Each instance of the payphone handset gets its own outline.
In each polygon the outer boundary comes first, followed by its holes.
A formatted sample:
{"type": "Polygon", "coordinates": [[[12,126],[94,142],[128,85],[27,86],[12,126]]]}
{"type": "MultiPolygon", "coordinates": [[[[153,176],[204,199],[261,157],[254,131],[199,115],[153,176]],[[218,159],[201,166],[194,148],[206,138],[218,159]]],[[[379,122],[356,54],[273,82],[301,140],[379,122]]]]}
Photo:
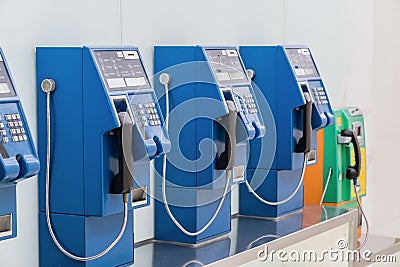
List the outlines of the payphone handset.
{"type": "MultiPolygon", "coordinates": [[[[86,205],[96,208],[92,195],[99,195],[103,201],[102,205],[113,205],[105,202],[111,201],[107,194],[122,194],[124,205],[124,220],[119,234],[109,246],[101,252],[95,255],[87,257],[77,256],[66,250],[60,243],[54,233],[50,217],[50,190],[51,140],[51,116],[50,103],[53,92],[57,93],[56,86],[57,80],[44,79],[41,84],[42,90],[47,94],[47,146],[46,157],[47,161],[46,176],[46,221],[52,239],[59,250],[66,256],[72,259],[85,262],[101,258],[109,252],[119,241],[123,237],[128,221],[128,211],[131,207],[128,204],[136,182],[134,163],[147,162],[168,152],[170,148],[170,144],[167,134],[162,127],[163,121],[155,94],[144,68],[138,49],[134,47],[109,48],[105,47],[83,47],[83,112],[82,116],[86,126],[83,132],[83,139],[88,150],[84,151],[85,164],[88,166],[83,170],[85,174],[85,185],[89,191],[85,197],[91,202],[86,205]],[[109,169],[103,170],[104,159],[109,162],[109,169]],[[98,187],[99,179],[110,188],[98,187]],[[112,163],[115,156],[118,160],[117,165],[112,163]],[[117,149],[117,155],[112,154],[117,149]]],[[[104,208],[100,216],[118,213],[118,208],[114,211],[104,208]]],[[[89,215],[90,208],[86,208],[85,216],[89,215]]]]}
{"type": "Polygon", "coordinates": [[[17,218],[16,195],[16,186],[18,182],[37,174],[39,171],[40,166],[38,157],[24,111],[19,97],[17,93],[15,84],[12,78],[11,73],[2,49],[0,47],[0,240],[10,239],[17,236],[17,218]]]}
{"type": "Polygon", "coordinates": [[[240,159],[237,159],[236,150],[239,144],[245,141],[263,137],[265,133],[265,127],[259,114],[251,82],[248,77],[238,51],[235,47],[209,47],[195,46],[196,54],[195,65],[193,69],[195,73],[194,80],[182,82],[185,78],[179,77],[188,70],[182,71],[178,65],[163,71],[159,76],[159,82],[164,85],[166,106],[165,111],[167,131],[169,126],[170,100],[169,101],[170,87],[174,87],[179,86],[179,83],[192,83],[196,84],[196,92],[193,97],[218,100],[213,105],[212,111],[206,106],[198,106],[196,115],[200,117],[205,114],[220,122],[225,132],[224,149],[219,155],[214,166],[216,170],[226,170],[226,178],[224,190],[218,205],[213,215],[207,223],[199,230],[195,232],[190,232],[183,226],[178,221],[171,212],[166,195],[167,165],[167,158],[165,154],[162,167],[162,194],[164,205],[169,217],[182,232],[189,236],[197,236],[204,232],[215,220],[221,209],[229,189],[230,179],[235,183],[235,177],[241,177],[240,181],[243,181],[245,164],[244,159],[244,155],[240,155],[240,159]],[[238,168],[240,175],[235,173],[238,168]],[[175,79],[179,82],[174,84],[175,79]]]}
{"type": "Polygon", "coordinates": [[[40,165],[37,154],[24,112],[18,95],[7,64],[3,52],[0,47],[0,156],[0,184],[12,182],[21,179],[30,177],[38,173],[40,165]]]}

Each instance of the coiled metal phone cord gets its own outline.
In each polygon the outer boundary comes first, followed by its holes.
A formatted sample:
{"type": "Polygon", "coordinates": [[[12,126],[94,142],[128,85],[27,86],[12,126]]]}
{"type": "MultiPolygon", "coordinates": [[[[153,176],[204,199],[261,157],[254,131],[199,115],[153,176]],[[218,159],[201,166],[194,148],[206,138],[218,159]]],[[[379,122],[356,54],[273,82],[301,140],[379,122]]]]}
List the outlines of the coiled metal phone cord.
{"type": "MultiPolygon", "coordinates": [[[[191,232],[186,229],[180,224],[171,211],[169,207],[168,201],[166,195],[166,178],[167,158],[166,153],[163,158],[162,181],[162,194],[164,205],[168,215],[177,227],[184,233],[189,236],[196,236],[204,232],[213,222],[219,213],[226,198],[229,188],[230,182],[229,184],[229,179],[231,174],[231,170],[226,170],[226,181],[224,191],[220,201],[215,212],[211,218],[208,222],[203,228],[196,232],[191,232]]],[[[166,112],[165,124],[165,128],[168,132],[169,122],[169,94],[168,85],[170,81],[170,78],[168,74],[165,73],[160,75],[160,82],[164,85],[165,89],[166,112]]]]}
{"type": "Polygon", "coordinates": [[[361,211],[361,213],[364,218],[366,227],[366,231],[364,240],[362,243],[358,248],[359,250],[363,248],[366,244],[368,240],[369,234],[369,223],[364,211],[362,205],[360,201],[359,192],[359,188],[357,188],[357,186],[354,182],[354,189],[356,196],[357,203],[360,211],[361,211]]]}
{"type": "Polygon", "coordinates": [[[105,249],[101,252],[95,255],[88,257],[82,257],[74,255],[66,250],[59,242],[54,232],[51,221],[50,214],[50,171],[51,149],[51,125],[50,98],[51,91],[46,91],[47,103],[46,109],[47,117],[47,142],[46,165],[46,217],[48,229],[52,239],[55,244],[60,251],[65,255],[73,260],[85,262],[94,260],[102,257],[108,253],[119,241],[122,237],[125,231],[128,219],[128,199],[127,195],[123,195],[124,205],[124,215],[123,224],[119,233],[115,240],[105,249]]]}
{"type": "Polygon", "coordinates": [[[275,206],[283,204],[287,202],[293,198],[297,193],[301,187],[302,184],[304,179],[304,175],[308,158],[308,153],[305,153],[304,156],[304,160],[301,177],[294,191],[286,198],[280,201],[274,202],[269,201],[264,199],[256,193],[254,189],[252,188],[247,179],[245,179],[245,182],[248,188],[249,192],[251,192],[257,199],[263,203],[271,206],[275,206]]]}
{"type": "MultiPolygon", "coordinates": [[[[359,192],[359,187],[358,187],[356,182],[353,180],[353,188],[356,195],[357,204],[360,212],[363,217],[365,221],[366,226],[366,230],[365,237],[362,243],[358,248],[358,249],[362,249],[364,247],[368,240],[369,234],[369,223],[366,215],[363,209],[362,205],[360,201],[359,192]]],[[[320,203],[320,206],[324,209],[325,213],[327,213],[325,207],[321,204],[323,204],[323,200],[327,191],[328,186],[331,178],[332,172],[332,168],[329,168],[329,171],[327,180],[323,193],[320,203]]],[[[327,214],[326,217],[327,219],[327,214]]]]}

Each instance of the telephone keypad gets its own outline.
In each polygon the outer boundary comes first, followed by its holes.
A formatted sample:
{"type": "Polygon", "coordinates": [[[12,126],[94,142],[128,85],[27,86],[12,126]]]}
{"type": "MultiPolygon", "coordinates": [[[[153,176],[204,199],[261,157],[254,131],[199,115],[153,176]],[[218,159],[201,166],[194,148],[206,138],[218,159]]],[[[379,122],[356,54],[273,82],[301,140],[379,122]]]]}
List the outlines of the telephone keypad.
{"type": "Polygon", "coordinates": [[[312,93],[314,101],[314,103],[318,104],[319,105],[323,105],[328,104],[328,102],[326,94],[323,87],[313,87],[315,88],[311,88],[312,93]]]}
{"type": "Polygon", "coordinates": [[[242,104],[243,108],[244,111],[251,114],[259,112],[258,111],[252,94],[245,94],[241,96],[240,100],[242,104]]]}
{"type": "MultiPolygon", "coordinates": [[[[16,113],[14,114],[5,114],[4,116],[8,126],[11,137],[12,142],[18,142],[27,141],[27,137],[25,134],[25,130],[22,123],[20,114],[16,113]]],[[[6,132],[4,123],[0,123],[0,133],[3,137],[2,139],[3,143],[8,143],[10,139],[6,136],[6,132]]],[[[0,120],[2,120],[1,116],[0,115],[0,120]]]]}
{"type": "Polygon", "coordinates": [[[145,126],[143,127],[150,126],[156,126],[161,125],[161,121],[159,120],[159,116],[157,111],[155,107],[155,103],[151,102],[147,102],[149,103],[137,104],[138,105],[133,104],[132,107],[133,113],[139,126],[145,126]]]}

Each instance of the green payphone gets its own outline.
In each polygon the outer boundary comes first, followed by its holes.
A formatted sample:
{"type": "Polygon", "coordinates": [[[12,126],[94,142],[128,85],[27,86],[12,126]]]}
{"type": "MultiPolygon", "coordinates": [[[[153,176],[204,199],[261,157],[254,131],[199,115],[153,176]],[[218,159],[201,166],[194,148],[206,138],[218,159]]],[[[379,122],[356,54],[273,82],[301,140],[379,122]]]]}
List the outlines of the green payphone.
{"type": "Polygon", "coordinates": [[[366,149],[364,120],[363,115],[360,109],[356,107],[347,107],[349,108],[338,109],[334,111],[335,117],[335,121],[333,125],[325,128],[325,135],[324,148],[325,152],[324,161],[324,186],[326,190],[323,201],[325,203],[341,203],[356,200],[356,193],[353,186],[353,179],[354,181],[360,198],[366,195],[366,149]]]}

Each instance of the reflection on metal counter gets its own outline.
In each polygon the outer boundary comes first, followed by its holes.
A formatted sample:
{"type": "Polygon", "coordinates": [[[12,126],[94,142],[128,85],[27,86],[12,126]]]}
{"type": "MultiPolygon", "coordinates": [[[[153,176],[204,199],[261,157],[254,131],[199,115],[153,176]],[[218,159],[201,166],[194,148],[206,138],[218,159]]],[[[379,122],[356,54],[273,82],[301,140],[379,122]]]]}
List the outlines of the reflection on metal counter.
{"type": "Polygon", "coordinates": [[[240,185],[240,214],[243,215],[276,218],[303,208],[303,184],[304,172],[307,165],[315,164],[318,160],[316,145],[317,130],[333,124],[333,114],[325,87],[309,48],[297,46],[241,46],[240,50],[246,67],[253,76],[254,82],[268,102],[269,106],[260,107],[264,110],[271,109],[272,117],[267,124],[276,125],[276,132],[268,131],[263,140],[255,140],[250,142],[250,156],[247,168],[247,182],[240,185]],[[268,140],[276,140],[276,151],[267,144],[268,140]]]}
{"type": "MultiPolygon", "coordinates": [[[[276,221],[240,216],[234,216],[231,220],[232,230],[228,238],[204,243],[194,247],[148,240],[135,245],[135,252],[137,256],[133,267],[158,267],[162,266],[177,267],[191,267],[210,266],[214,267],[227,266],[252,266],[249,262],[259,263],[254,266],[270,266],[265,262],[261,262],[258,258],[258,252],[266,246],[271,250],[281,250],[303,242],[308,242],[313,239],[318,238],[317,242],[319,247],[314,249],[335,247],[337,240],[345,237],[350,249],[355,247],[354,227],[357,220],[357,211],[338,207],[325,207],[321,217],[321,207],[306,205],[304,210],[285,216],[280,220],[276,221]]],[[[302,246],[298,245],[297,247],[301,252],[302,246]]]]}
{"type": "Polygon", "coordinates": [[[149,205],[150,173],[150,161],[168,152],[171,144],[163,127],[163,120],[154,91],[146,74],[139,51],[136,47],[68,47],[64,48],[40,47],[37,52],[39,157],[48,165],[39,173],[39,186],[40,266],[125,266],[133,263],[133,209],[149,205]]]}
{"type": "Polygon", "coordinates": [[[16,91],[15,84],[11,76],[10,69],[8,65],[2,49],[0,47],[0,156],[0,240],[10,239],[17,236],[17,220],[16,189],[17,183],[38,173],[40,166],[37,154],[20,99],[16,91]]]}
{"type": "Polygon", "coordinates": [[[155,239],[164,241],[191,244],[196,244],[225,235],[230,232],[231,199],[230,188],[231,184],[244,181],[246,162],[247,141],[262,137],[265,132],[251,83],[246,74],[240,56],[235,47],[169,46],[161,46],[154,49],[154,65],[155,71],[156,91],[164,102],[161,106],[165,114],[167,126],[172,145],[171,152],[163,160],[157,159],[155,218],[155,239]]]}
{"type": "MultiPolygon", "coordinates": [[[[245,251],[258,246],[301,230],[303,223],[303,212],[296,212],[286,217],[276,221],[272,220],[267,220],[255,218],[251,218],[246,216],[239,216],[236,221],[237,239],[235,243],[238,247],[235,248],[236,251],[245,251]]],[[[319,221],[315,223],[320,223],[320,219],[319,221]]]]}

